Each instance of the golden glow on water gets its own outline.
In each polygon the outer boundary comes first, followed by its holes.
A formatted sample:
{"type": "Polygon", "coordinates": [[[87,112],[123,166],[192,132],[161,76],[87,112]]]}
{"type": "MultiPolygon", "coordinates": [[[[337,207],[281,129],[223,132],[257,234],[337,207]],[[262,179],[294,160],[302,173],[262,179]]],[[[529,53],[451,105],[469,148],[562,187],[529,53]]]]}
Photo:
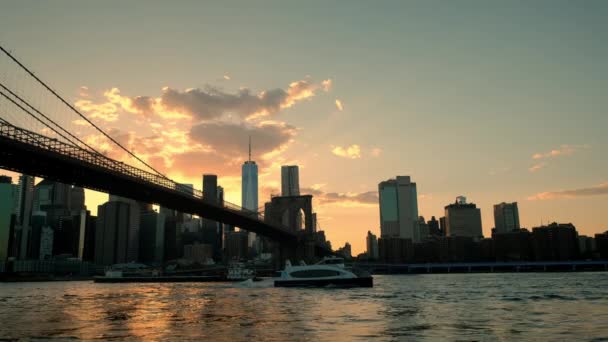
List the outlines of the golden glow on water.
{"type": "Polygon", "coordinates": [[[0,283],[0,338],[23,339],[41,337],[112,340],[172,341],[209,339],[242,341],[247,340],[397,340],[421,338],[475,340],[495,339],[566,340],[607,337],[608,305],[604,290],[608,284],[608,273],[476,274],[376,276],[374,289],[295,289],[273,288],[271,282],[241,284],[217,283],[159,284],[95,284],[91,282],[0,283]]]}

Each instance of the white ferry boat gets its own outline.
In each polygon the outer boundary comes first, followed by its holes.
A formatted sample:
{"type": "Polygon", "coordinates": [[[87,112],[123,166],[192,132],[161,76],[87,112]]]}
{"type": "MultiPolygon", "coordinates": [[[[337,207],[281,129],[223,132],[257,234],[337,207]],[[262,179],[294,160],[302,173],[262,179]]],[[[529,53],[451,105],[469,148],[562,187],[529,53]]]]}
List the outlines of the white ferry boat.
{"type": "Polygon", "coordinates": [[[369,273],[359,270],[347,270],[344,265],[344,260],[341,258],[332,257],[326,258],[314,265],[309,265],[303,264],[298,266],[294,266],[287,260],[285,268],[280,274],[280,277],[275,279],[274,284],[275,287],[323,287],[327,286],[346,287],[373,287],[373,278],[369,273]]]}

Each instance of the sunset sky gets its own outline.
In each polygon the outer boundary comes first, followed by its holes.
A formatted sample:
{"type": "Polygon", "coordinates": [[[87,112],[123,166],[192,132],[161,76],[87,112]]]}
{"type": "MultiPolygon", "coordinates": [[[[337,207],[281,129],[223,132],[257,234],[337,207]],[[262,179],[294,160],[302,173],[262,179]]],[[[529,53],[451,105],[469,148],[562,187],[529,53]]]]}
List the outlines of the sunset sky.
{"type": "MultiPolygon", "coordinates": [[[[492,204],[518,201],[522,226],[531,228],[547,221],[573,222],[581,235],[607,231],[608,187],[608,1],[537,1],[215,1],[106,1],[102,2],[56,1],[7,1],[0,3],[0,43],[73,102],[82,112],[171,178],[201,188],[202,173],[217,173],[230,201],[240,205],[240,164],[247,159],[247,136],[252,136],[254,158],[260,165],[260,205],[280,189],[280,165],[299,164],[301,192],[313,194],[320,225],[336,248],[349,241],[355,253],[363,252],[368,229],[379,235],[378,182],[400,175],[409,175],[418,185],[419,213],[426,218],[443,216],[443,207],[462,194],[481,208],[484,235],[489,236],[493,223],[492,204]]],[[[108,196],[87,192],[87,204],[93,212],[108,196]]],[[[86,140],[116,158],[124,157],[91,135],[86,140]]]]}

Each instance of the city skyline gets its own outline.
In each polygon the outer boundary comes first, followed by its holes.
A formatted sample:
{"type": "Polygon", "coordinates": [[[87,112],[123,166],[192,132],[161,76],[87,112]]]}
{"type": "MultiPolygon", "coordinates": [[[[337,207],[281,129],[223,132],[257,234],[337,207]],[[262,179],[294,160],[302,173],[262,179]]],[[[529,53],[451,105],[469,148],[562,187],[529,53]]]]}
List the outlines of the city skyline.
{"type": "MultiPolygon", "coordinates": [[[[261,143],[255,159],[259,164],[260,201],[280,191],[280,165],[299,165],[301,192],[314,194],[321,227],[336,247],[350,241],[355,254],[364,250],[367,230],[379,235],[380,225],[376,184],[397,174],[411,175],[418,185],[419,215],[442,217],[443,207],[463,193],[481,209],[484,236],[489,236],[493,223],[493,205],[503,202],[518,202],[522,227],[530,228],[550,221],[574,223],[581,234],[591,235],[607,229],[602,210],[608,205],[605,169],[608,162],[601,156],[608,144],[602,128],[608,126],[602,89],[606,89],[606,33],[596,30],[606,12],[606,5],[595,1],[580,7],[558,1],[546,6],[542,16],[532,15],[524,4],[503,4],[498,8],[475,1],[473,6],[392,3],[379,10],[362,3],[346,6],[328,4],[323,11],[285,3],[262,12],[243,3],[235,13],[211,5],[199,6],[143,8],[127,3],[121,12],[93,4],[87,7],[59,1],[54,8],[37,11],[41,3],[10,3],[0,16],[3,27],[0,40],[106,129],[128,128],[123,139],[142,143],[133,150],[159,165],[169,176],[182,183],[199,184],[201,173],[216,173],[229,201],[237,203],[241,197],[239,167],[243,162],[247,136],[261,143]],[[211,95],[227,99],[206,111],[184,105],[211,95]],[[264,49],[242,37],[240,27],[255,35],[269,38],[264,49]],[[81,47],[73,57],[50,47],[78,42],[81,47]],[[145,114],[134,108],[138,95],[154,100],[145,114]],[[157,21],[146,18],[165,18],[164,13],[190,19],[190,31],[173,18],[157,21]],[[104,22],[109,15],[116,20],[102,32],[87,23],[104,22]],[[283,17],[295,24],[280,32],[271,30],[283,17]],[[229,18],[240,18],[232,29],[214,30],[229,18]],[[158,55],[157,41],[167,42],[172,55],[158,55]],[[322,35],[340,44],[331,46],[310,38],[322,35]],[[157,98],[171,105],[171,110],[157,110],[157,98]],[[307,26],[306,14],[316,17],[320,25],[307,26]],[[19,13],[27,13],[33,19],[22,23],[19,13]],[[362,18],[374,29],[357,27],[362,18]],[[303,58],[309,52],[324,58],[303,58]],[[53,40],[33,32],[47,32],[53,40]],[[218,32],[214,36],[194,32],[218,32]],[[576,25],[583,19],[589,25],[576,25]]],[[[93,210],[108,197],[87,191],[87,206],[93,210]]]]}

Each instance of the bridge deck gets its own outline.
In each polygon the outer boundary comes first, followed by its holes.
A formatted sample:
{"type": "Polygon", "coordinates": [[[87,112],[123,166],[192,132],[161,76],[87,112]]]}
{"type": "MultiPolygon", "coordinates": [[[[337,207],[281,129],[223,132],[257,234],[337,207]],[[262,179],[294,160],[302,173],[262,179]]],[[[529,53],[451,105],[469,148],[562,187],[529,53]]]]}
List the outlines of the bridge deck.
{"type": "Polygon", "coordinates": [[[182,188],[178,183],[166,178],[134,167],[93,152],[0,121],[0,168],[14,171],[130,198],[136,200],[159,205],[186,213],[198,215],[205,218],[236,226],[283,243],[297,243],[297,234],[284,228],[266,223],[258,214],[227,203],[220,204],[204,201],[201,191],[182,188]]]}

